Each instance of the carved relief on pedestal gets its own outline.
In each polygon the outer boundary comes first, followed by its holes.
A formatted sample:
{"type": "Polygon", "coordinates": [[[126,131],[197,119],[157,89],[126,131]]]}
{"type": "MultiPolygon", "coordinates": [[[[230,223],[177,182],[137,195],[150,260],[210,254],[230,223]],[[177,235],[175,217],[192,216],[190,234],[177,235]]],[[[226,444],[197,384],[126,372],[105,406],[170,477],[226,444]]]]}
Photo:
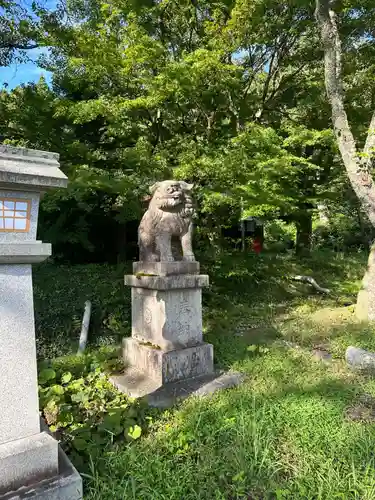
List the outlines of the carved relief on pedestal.
{"type": "Polygon", "coordinates": [[[150,325],[152,320],[152,315],[151,310],[147,307],[146,306],[144,313],[144,322],[148,325],[150,325]]]}

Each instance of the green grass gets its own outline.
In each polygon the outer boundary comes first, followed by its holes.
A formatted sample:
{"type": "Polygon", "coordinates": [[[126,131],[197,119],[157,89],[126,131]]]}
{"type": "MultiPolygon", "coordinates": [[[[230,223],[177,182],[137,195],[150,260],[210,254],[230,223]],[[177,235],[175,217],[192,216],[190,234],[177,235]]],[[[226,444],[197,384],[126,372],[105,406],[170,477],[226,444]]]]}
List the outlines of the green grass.
{"type": "MultiPolygon", "coordinates": [[[[375,423],[349,420],[347,409],[356,406],[362,394],[375,395],[375,380],[368,376],[354,373],[347,369],[343,357],[346,347],[352,344],[375,350],[374,326],[356,323],[350,303],[354,303],[367,258],[363,254],[341,255],[321,253],[299,262],[292,256],[241,257],[232,255],[203,266],[210,275],[212,286],[204,295],[205,340],[214,343],[216,362],[221,368],[241,370],[246,376],[245,382],[237,388],[218,393],[212,398],[188,400],[176,407],[157,416],[146,434],[132,445],[118,444],[90,463],[90,474],[85,476],[85,499],[90,500],[151,499],[155,500],[226,499],[349,499],[374,500],[375,493],[375,423]],[[294,274],[311,274],[323,286],[333,290],[330,296],[318,296],[309,286],[295,283],[288,279],[294,274]],[[318,346],[323,347],[333,354],[333,363],[326,364],[313,358],[312,349],[318,346]],[[299,348],[286,348],[284,340],[298,344],[299,348]]],[[[54,270],[58,282],[59,268],[54,270]]]]}

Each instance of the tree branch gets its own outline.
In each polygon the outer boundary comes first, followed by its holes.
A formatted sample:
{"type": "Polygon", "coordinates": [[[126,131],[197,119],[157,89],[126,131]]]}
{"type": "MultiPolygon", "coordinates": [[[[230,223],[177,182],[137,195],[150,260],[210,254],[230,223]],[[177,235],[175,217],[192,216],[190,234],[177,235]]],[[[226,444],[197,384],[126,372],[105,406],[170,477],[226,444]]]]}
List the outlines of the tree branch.
{"type": "MultiPolygon", "coordinates": [[[[316,0],[316,9],[315,14],[320,31],[324,54],[324,63],[325,85],[328,99],[331,105],[333,126],[341,156],[354,191],[363,209],[375,228],[375,190],[373,180],[369,170],[363,168],[363,161],[359,158],[354,138],[349,125],[344,105],[341,66],[342,49],[337,24],[337,19],[333,8],[335,0],[316,0]]],[[[368,137],[365,143],[371,145],[373,139],[368,137]]]]}
{"type": "Polygon", "coordinates": [[[307,283],[309,284],[318,291],[325,294],[329,294],[330,290],[326,288],[321,287],[315,280],[315,279],[310,276],[302,276],[298,275],[292,277],[293,280],[298,281],[303,283],[307,283]]]}
{"type": "Polygon", "coordinates": [[[0,42],[0,50],[7,49],[12,50],[10,49],[23,50],[29,50],[34,49],[39,47],[39,44],[34,43],[36,44],[29,45],[31,44],[25,44],[14,42],[0,42]]]}
{"type": "Polygon", "coordinates": [[[368,132],[363,150],[364,156],[364,161],[366,164],[367,169],[370,169],[371,165],[372,155],[374,154],[375,142],[375,110],[374,110],[370,123],[368,132]]]}

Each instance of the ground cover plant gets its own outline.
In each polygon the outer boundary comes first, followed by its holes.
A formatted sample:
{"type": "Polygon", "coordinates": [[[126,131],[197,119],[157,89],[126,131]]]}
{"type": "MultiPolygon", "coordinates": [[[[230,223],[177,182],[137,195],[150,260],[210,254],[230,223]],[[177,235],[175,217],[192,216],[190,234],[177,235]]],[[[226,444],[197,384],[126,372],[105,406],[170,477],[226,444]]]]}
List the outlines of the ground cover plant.
{"type": "Polygon", "coordinates": [[[115,343],[123,335],[127,335],[130,330],[130,291],[123,286],[123,275],[129,269],[129,265],[110,266],[105,264],[97,265],[55,266],[52,262],[39,266],[35,266],[34,281],[34,295],[37,338],[37,349],[39,358],[50,358],[74,352],[77,348],[77,340],[80,331],[85,301],[89,299],[92,303],[92,314],[90,322],[90,334],[91,340],[98,345],[115,343]]]}
{"type": "MultiPolygon", "coordinates": [[[[247,380],[238,388],[222,392],[209,399],[190,399],[167,412],[153,412],[124,399],[124,416],[130,411],[136,439],[125,437],[126,429],[121,428],[121,438],[114,438],[114,433],[104,431],[94,445],[96,452],[90,453],[90,447],[80,450],[66,446],[75,462],[85,475],[85,498],[92,500],[140,498],[165,499],[281,499],[285,498],[318,499],[345,498],[372,499],[375,495],[375,423],[375,382],[371,376],[348,371],[343,358],[346,347],[351,344],[375,350],[373,326],[356,322],[353,307],[365,259],[362,253],[343,255],[319,251],[303,261],[289,255],[240,256],[234,253],[205,263],[205,270],[210,274],[212,285],[204,295],[204,320],[206,340],[214,344],[217,366],[243,371],[247,380]],[[295,283],[290,278],[295,274],[312,274],[321,285],[333,290],[329,296],[318,295],[307,285],[295,283]],[[331,359],[319,356],[321,352],[331,354],[331,359]]],[[[69,367],[72,357],[61,357],[55,366],[56,378],[70,371],[75,378],[91,376],[94,380],[106,370],[105,359],[113,359],[114,349],[106,350],[107,354],[99,356],[99,362],[92,362],[97,354],[79,366],[69,367]]],[[[50,267],[39,272],[54,275],[56,285],[60,273],[66,274],[66,268],[50,267]]],[[[104,397],[100,418],[111,406],[113,399],[104,397]]],[[[37,287],[47,286],[48,280],[37,280],[37,287]]],[[[48,348],[48,337],[44,336],[44,348],[48,348]]],[[[41,387],[54,385],[42,381],[41,387]]],[[[100,266],[91,269],[100,274],[100,266]]],[[[124,311],[130,306],[124,299],[124,311]]],[[[98,281],[98,288],[108,286],[98,281]]]]}
{"type": "Polygon", "coordinates": [[[148,411],[149,415],[146,414],[146,406],[135,400],[128,398],[116,390],[107,378],[106,373],[118,370],[122,367],[118,349],[100,348],[81,356],[66,356],[40,362],[38,379],[39,383],[39,401],[42,414],[50,430],[61,443],[64,449],[74,461],[82,473],[88,470],[89,460],[97,460],[105,448],[115,443],[130,442],[139,438],[150,420],[152,412],[148,411]]]}

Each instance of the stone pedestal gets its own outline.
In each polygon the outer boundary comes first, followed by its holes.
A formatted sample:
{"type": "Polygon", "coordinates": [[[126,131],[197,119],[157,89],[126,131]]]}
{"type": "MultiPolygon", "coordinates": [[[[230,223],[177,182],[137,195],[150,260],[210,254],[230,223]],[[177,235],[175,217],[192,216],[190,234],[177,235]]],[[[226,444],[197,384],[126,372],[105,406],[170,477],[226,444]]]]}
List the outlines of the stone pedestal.
{"type": "Polygon", "coordinates": [[[233,385],[239,381],[232,377],[223,378],[221,374],[214,371],[213,356],[213,345],[203,342],[202,325],[202,289],[209,284],[208,276],[199,274],[199,262],[138,262],[133,264],[133,275],[125,276],[125,284],[131,287],[132,299],[132,337],[123,340],[123,351],[124,361],[128,366],[124,374],[112,377],[112,381],[119,389],[133,397],[146,396],[150,404],[156,406],[169,406],[175,398],[185,396],[198,391],[203,392],[202,387],[210,383],[209,391],[213,392],[212,382],[220,376],[218,387],[233,385]]]}
{"type": "Polygon", "coordinates": [[[174,262],[170,263],[134,263],[135,275],[125,276],[125,284],[131,287],[132,299],[132,337],[123,341],[124,358],[131,367],[135,368],[152,380],[157,386],[190,378],[209,374],[213,372],[213,346],[203,342],[202,327],[202,305],[201,300],[202,288],[209,285],[208,276],[199,274],[199,264],[195,262],[174,262]]]}
{"type": "Polygon", "coordinates": [[[51,253],[51,245],[36,240],[38,212],[40,193],[49,187],[64,187],[68,183],[65,175],[59,170],[58,155],[54,154],[4,146],[0,146],[0,347],[0,388],[1,400],[0,423],[0,499],[21,498],[21,490],[30,499],[44,498],[77,499],[82,498],[82,489],[78,489],[76,497],[64,495],[64,487],[57,494],[43,487],[44,497],[38,494],[38,484],[59,478],[59,451],[58,442],[47,432],[41,431],[39,411],[33,297],[32,274],[31,264],[44,261],[51,253]]]}

